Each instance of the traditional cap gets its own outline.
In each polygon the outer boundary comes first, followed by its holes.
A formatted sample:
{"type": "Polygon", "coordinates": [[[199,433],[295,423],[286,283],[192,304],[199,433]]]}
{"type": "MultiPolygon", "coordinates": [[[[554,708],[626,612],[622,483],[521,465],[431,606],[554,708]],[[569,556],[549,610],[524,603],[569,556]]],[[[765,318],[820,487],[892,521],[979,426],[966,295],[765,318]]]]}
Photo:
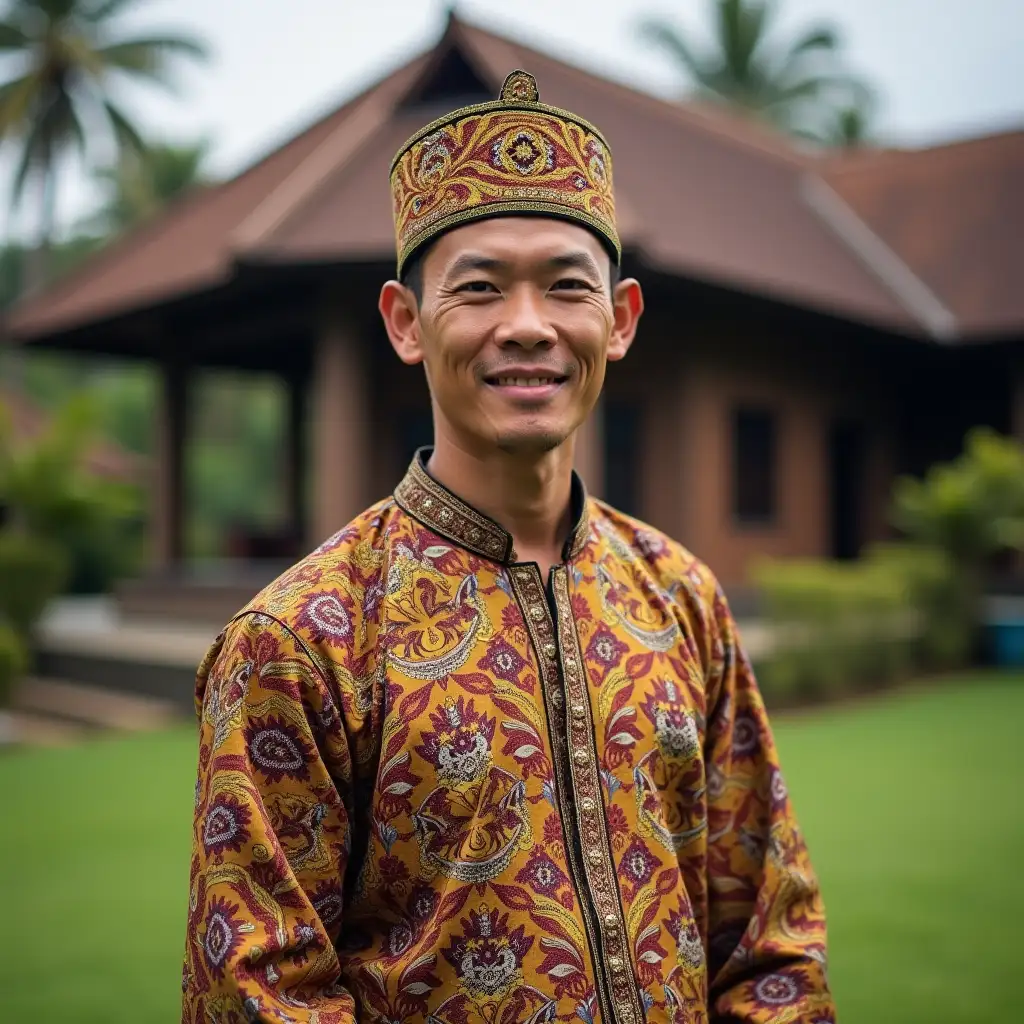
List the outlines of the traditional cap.
{"type": "Polygon", "coordinates": [[[407,261],[426,244],[448,230],[474,220],[501,215],[542,215],[570,220],[591,229],[606,246],[617,264],[621,258],[621,247],[615,223],[611,157],[607,143],[596,127],[570,112],[540,103],[536,79],[525,71],[515,70],[507,77],[498,100],[458,109],[420,129],[401,149],[392,163],[390,177],[395,222],[399,277],[407,261]]]}

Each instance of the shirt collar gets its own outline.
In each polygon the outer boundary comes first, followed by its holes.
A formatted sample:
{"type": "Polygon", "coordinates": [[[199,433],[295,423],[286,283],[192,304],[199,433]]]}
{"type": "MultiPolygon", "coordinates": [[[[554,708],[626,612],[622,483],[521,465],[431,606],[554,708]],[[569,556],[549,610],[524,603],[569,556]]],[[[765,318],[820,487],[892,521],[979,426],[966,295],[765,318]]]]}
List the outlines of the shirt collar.
{"type": "MultiPolygon", "coordinates": [[[[395,501],[404,511],[441,536],[477,554],[507,564],[517,561],[511,534],[497,522],[462,500],[432,477],[425,466],[433,449],[427,447],[417,451],[404,478],[395,490],[395,501]]],[[[579,556],[586,542],[589,530],[588,499],[585,487],[580,477],[574,472],[572,478],[571,500],[574,524],[563,547],[563,560],[567,561],[579,556]]]]}

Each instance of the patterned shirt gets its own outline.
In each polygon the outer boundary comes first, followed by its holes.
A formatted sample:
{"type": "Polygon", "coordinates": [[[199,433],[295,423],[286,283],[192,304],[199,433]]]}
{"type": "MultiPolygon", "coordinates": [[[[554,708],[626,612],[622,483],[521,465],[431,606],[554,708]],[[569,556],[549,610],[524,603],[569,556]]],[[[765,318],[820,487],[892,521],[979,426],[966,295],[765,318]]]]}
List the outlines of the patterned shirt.
{"type": "Polygon", "coordinates": [[[270,585],[219,636],[199,670],[200,746],[183,990],[185,1022],[413,1022],[427,1024],[652,1024],[714,1021],[832,1023],[835,1013],[825,978],[825,924],[818,886],[786,791],[763,704],[724,599],[708,569],[667,537],[577,492],[580,516],[546,584],[536,564],[517,562],[510,534],[433,481],[418,457],[392,498],[373,507],[270,585]]]}

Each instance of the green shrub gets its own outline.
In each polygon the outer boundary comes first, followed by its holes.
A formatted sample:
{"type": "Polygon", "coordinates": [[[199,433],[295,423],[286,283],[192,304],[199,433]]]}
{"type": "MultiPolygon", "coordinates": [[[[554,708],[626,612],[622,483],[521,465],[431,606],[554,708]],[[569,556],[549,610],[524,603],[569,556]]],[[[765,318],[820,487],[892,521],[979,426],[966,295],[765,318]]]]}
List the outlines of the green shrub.
{"type": "Polygon", "coordinates": [[[27,666],[27,653],[24,643],[14,629],[7,625],[0,623],[0,708],[8,706],[15,685],[27,666]]]}
{"type": "Polygon", "coordinates": [[[869,562],[903,582],[906,603],[919,614],[921,625],[914,651],[915,661],[924,668],[941,669],[961,666],[968,661],[972,651],[973,617],[972,596],[962,590],[955,564],[947,553],[939,548],[909,543],[893,543],[875,546],[868,554],[869,562]]]}
{"type": "Polygon", "coordinates": [[[917,633],[921,630],[920,614],[911,601],[905,575],[880,559],[850,564],[804,560],[762,562],[753,575],[762,593],[766,616],[773,629],[773,644],[758,669],[766,699],[773,704],[829,698],[860,689],[882,687],[905,673],[912,663],[917,633]]]}
{"type": "Polygon", "coordinates": [[[49,600],[59,593],[66,577],[66,559],[59,547],[52,543],[9,529],[0,531],[0,617],[23,638],[27,638],[49,600]]]}

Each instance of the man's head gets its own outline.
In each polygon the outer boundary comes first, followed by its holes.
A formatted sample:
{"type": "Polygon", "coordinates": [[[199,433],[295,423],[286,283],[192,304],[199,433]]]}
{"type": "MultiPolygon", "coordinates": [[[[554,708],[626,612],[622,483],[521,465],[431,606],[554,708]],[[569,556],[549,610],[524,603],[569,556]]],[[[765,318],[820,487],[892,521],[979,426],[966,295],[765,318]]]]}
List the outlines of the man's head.
{"type": "Polygon", "coordinates": [[[644,305],[638,283],[617,279],[621,245],[616,227],[611,155],[601,131],[573,113],[540,103],[536,79],[522,70],[510,72],[496,101],[461,108],[422,128],[398,152],[390,170],[400,280],[385,284],[379,303],[391,342],[403,362],[425,366],[434,409],[435,436],[483,457],[492,451],[540,454],[560,446],[586,418],[601,391],[607,360],[623,358],[631,343],[644,305]]]}
{"type": "Polygon", "coordinates": [[[586,418],[601,392],[607,360],[622,359],[632,342],[643,307],[641,288],[635,280],[619,280],[618,269],[596,234],[582,226],[552,217],[506,216],[479,220],[443,233],[404,270],[404,283],[390,281],[383,288],[379,305],[391,341],[399,357],[408,364],[424,363],[433,401],[436,433],[480,456],[494,449],[517,454],[539,454],[561,445],[586,418]]]}

